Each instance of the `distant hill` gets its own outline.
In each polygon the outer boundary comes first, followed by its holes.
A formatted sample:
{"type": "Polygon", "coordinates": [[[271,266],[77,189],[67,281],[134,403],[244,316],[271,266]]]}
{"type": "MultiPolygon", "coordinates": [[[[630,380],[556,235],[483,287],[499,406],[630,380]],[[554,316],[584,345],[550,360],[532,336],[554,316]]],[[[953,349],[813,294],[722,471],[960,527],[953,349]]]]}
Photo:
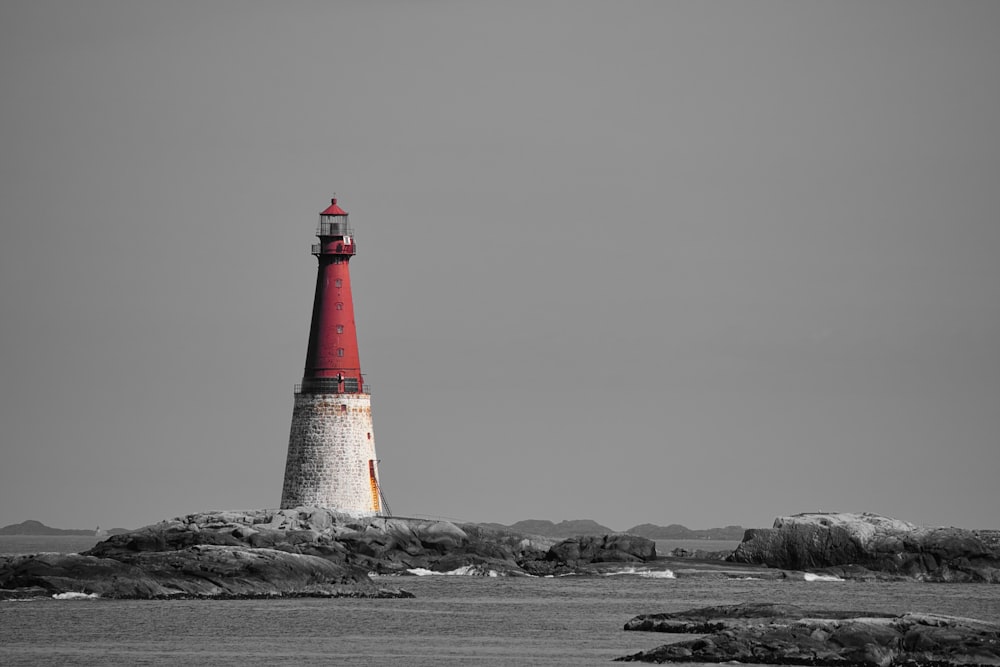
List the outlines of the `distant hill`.
{"type": "MultiPolygon", "coordinates": [[[[519,533],[557,538],[564,538],[582,535],[604,535],[619,532],[625,532],[650,539],[719,540],[741,541],[745,530],[739,526],[728,526],[723,528],[693,529],[677,524],[662,526],[647,523],[638,525],[624,531],[617,531],[589,519],[564,520],[558,523],[547,520],[532,519],[519,521],[511,525],[495,523],[484,523],[480,525],[498,530],[507,530],[519,533]]],[[[13,524],[0,528],[0,535],[49,536],[95,536],[95,530],[61,529],[49,527],[38,521],[29,520],[18,524],[13,524]]],[[[101,532],[103,537],[128,532],[128,529],[115,528],[101,532]]]]}
{"type": "Polygon", "coordinates": [[[588,519],[576,520],[564,520],[557,524],[547,520],[532,520],[519,521],[511,525],[492,523],[481,525],[500,530],[509,530],[520,533],[550,537],[564,538],[580,535],[603,535],[618,532],[588,519]]]}
{"type": "Polygon", "coordinates": [[[722,528],[698,529],[690,529],[682,525],[676,524],[661,526],[646,523],[632,527],[625,532],[652,539],[719,540],[733,540],[738,541],[742,540],[745,531],[741,526],[733,525],[722,528]]]}
{"type": "MultiPolygon", "coordinates": [[[[38,521],[32,520],[28,520],[18,524],[13,524],[0,528],[0,535],[43,536],[95,536],[95,530],[71,529],[58,529],[47,526],[38,521]]],[[[103,532],[107,535],[129,532],[127,529],[117,528],[103,532]]]]}
{"type": "Polygon", "coordinates": [[[534,519],[519,521],[510,525],[488,523],[480,525],[499,530],[509,530],[514,532],[558,538],[563,538],[581,535],[604,535],[617,532],[625,532],[650,539],[723,540],[741,541],[745,530],[739,526],[694,530],[678,524],[672,524],[668,526],[660,526],[652,524],[641,524],[624,531],[615,531],[592,520],[584,519],[562,521],[557,524],[551,521],[534,519]]]}

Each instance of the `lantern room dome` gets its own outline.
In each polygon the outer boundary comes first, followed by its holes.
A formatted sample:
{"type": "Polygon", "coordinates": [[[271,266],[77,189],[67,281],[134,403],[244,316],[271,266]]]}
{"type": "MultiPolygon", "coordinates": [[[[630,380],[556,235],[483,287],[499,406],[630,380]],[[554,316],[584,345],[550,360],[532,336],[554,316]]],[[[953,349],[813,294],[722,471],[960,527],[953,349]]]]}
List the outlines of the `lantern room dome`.
{"type": "Polygon", "coordinates": [[[329,207],[320,213],[320,215],[327,216],[345,216],[349,214],[337,204],[337,200],[335,197],[331,199],[331,203],[329,207]]]}

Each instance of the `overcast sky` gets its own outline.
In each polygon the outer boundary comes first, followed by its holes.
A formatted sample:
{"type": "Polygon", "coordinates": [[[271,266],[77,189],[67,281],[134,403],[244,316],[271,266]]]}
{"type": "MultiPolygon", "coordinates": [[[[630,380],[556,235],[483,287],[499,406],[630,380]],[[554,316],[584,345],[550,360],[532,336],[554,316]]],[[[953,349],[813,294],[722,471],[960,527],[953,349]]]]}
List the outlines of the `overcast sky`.
{"type": "Polygon", "coordinates": [[[988,1],[688,2],[328,2],[3,0],[0,11],[0,526],[32,518],[60,528],[134,527],[199,510],[275,507],[280,499],[293,396],[303,371],[316,268],[310,249],[319,213],[335,192],[354,225],[360,253],[351,263],[362,366],[374,389],[375,435],[384,492],[394,513],[483,521],[591,518],[620,531],[639,523],[768,526],[776,516],[807,511],[870,511],[924,524],[1000,529],[1000,3],[988,1]]]}

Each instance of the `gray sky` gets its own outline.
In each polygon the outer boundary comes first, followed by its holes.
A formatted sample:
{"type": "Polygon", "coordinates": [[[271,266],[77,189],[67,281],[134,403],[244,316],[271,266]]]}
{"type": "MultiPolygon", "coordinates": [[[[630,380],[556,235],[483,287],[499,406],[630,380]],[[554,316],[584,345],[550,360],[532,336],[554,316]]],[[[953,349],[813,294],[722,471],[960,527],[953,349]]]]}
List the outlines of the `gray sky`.
{"type": "Polygon", "coordinates": [[[275,507],[279,501],[295,383],[302,377],[315,273],[309,250],[318,215],[335,191],[350,214],[360,247],[352,272],[363,368],[374,389],[375,431],[384,489],[395,513],[485,521],[591,518],[620,530],[639,523],[766,526],[778,515],[807,511],[872,511],[920,523],[1000,528],[1000,4],[996,2],[326,2],[5,0],[0,6],[0,222],[0,525],[33,518],[58,527],[136,526],[197,510],[275,507]]]}

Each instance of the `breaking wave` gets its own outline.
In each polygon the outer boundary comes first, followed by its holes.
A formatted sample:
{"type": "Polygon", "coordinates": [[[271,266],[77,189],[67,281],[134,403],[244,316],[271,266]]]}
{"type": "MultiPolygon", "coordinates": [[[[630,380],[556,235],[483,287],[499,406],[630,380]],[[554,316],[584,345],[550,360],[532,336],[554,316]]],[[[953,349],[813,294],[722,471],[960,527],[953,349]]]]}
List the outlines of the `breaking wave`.
{"type": "Polygon", "coordinates": [[[606,576],[634,575],[645,578],[658,579],[676,579],[675,573],[668,569],[658,570],[654,570],[647,568],[640,568],[630,567],[619,570],[609,571],[602,574],[606,576]]]}
{"type": "Polygon", "coordinates": [[[88,593],[74,592],[66,592],[64,593],[58,593],[51,596],[55,599],[62,600],[83,600],[96,599],[100,597],[100,595],[96,593],[86,594],[88,593]]]}
{"type": "Polygon", "coordinates": [[[495,570],[476,565],[466,565],[450,571],[444,572],[435,571],[424,568],[415,568],[406,570],[411,574],[417,576],[470,576],[493,577],[500,577],[499,573],[495,570]]]}
{"type": "Polygon", "coordinates": [[[846,580],[845,579],[832,575],[827,575],[811,573],[804,573],[804,581],[843,582],[846,580]]]}

